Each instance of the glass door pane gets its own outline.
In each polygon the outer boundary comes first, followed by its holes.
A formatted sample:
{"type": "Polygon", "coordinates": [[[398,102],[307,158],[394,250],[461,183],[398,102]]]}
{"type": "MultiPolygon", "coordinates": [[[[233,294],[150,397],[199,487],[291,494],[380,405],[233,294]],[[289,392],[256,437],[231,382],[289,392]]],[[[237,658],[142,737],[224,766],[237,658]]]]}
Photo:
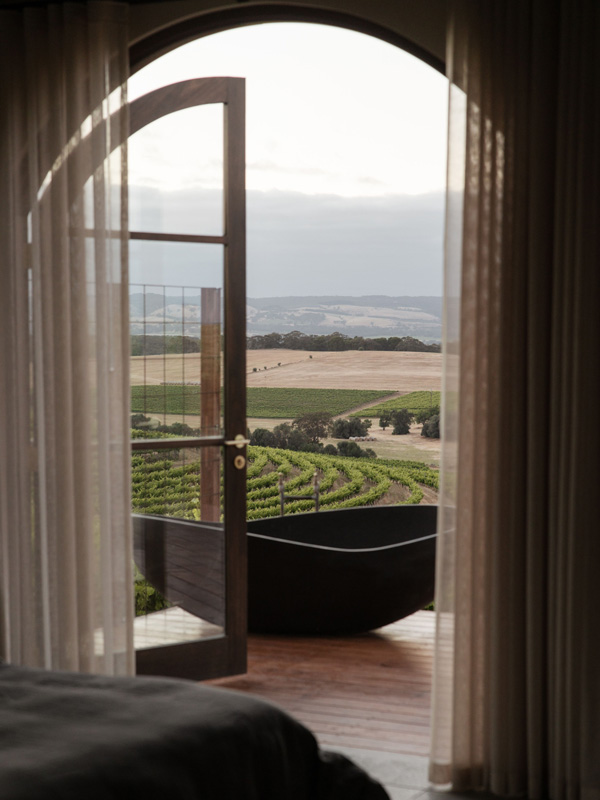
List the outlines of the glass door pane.
{"type": "Polygon", "coordinates": [[[130,230],[166,234],[223,235],[223,109],[221,103],[190,108],[162,117],[130,136],[128,153],[130,230]]]}

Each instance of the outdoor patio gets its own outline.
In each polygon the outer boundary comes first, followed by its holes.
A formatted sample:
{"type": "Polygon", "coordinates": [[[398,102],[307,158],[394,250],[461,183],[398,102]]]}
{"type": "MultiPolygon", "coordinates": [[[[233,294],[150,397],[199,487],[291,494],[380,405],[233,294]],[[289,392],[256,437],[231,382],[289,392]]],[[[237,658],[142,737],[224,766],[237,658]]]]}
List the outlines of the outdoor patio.
{"type": "Polygon", "coordinates": [[[293,714],[313,731],[324,748],[343,753],[361,765],[384,784],[392,800],[433,800],[427,779],[430,715],[430,700],[435,614],[420,610],[411,616],[368,634],[348,637],[295,637],[250,635],[248,639],[248,671],[246,675],[212,681],[212,684],[254,694],[276,703],[293,714]]]}
{"type": "Polygon", "coordinates": [[[292,713],[313,730],[322,744],[330,748],[343,747],[424,756],[428,755],[430,714],[430,691],[435,617],[432,612],[422,611],[369,634],[345,637],[298,637],[250,635],[248,639],[248,671],[246,675],[216,680],[212,684],[255,694],[275,702],[292,713]]]}

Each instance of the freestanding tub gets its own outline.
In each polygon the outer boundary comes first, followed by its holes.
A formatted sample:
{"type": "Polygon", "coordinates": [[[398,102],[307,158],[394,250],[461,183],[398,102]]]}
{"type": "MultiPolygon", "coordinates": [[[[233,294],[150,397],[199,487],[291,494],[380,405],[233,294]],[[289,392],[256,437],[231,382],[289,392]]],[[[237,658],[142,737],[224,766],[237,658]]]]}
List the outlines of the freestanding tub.
{"type": "Polygon", "coordinates": [[[348,634],[368,631],[390,623],[421,609],[433,600],[435,567],[437,506],[408,505],[404,506],[381,506],[298,514],[248,522],[249,631],[288,634],[348,634]]]}
{"type": "MultiPolygon", "coordinates": [[[[254,632],[288,634],[351,634],[375,629],[413,613],[433,601],[434,586],[437,506],[406,505],[370,507],[298,514],[248,522],[248,628],[254,632]]],[[[200,523],[163,517],[135,514],[133,518],[135,560],[143,574],[167,599],[199,617],[217,625],[224,625],[225,603],[222,580],[215,576],[223,575],[224,552],[220,523],[200,523]]]]}

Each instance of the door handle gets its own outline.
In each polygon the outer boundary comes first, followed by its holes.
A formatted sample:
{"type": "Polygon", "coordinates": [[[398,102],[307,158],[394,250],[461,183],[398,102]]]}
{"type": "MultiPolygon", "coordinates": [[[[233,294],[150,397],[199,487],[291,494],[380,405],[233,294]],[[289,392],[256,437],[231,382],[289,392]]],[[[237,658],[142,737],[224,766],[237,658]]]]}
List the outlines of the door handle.
{"type": "Polygon", "coordinates": [[[233,446],[239,449],[241,449],[250,443],[249,439],[245,438],[243,434],[237,434],[233,440],[227,440],[223,443],[227,446],[233,446]]]}

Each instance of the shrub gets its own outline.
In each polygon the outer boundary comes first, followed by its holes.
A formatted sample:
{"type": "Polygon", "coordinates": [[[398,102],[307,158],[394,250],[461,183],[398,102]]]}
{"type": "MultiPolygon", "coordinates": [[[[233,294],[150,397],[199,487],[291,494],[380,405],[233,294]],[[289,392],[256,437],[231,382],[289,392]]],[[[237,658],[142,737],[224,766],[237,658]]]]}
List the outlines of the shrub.
{"type": "Polygon", "coordinates": [[[423,423],[427,420],[436,415],[440,414],[440,405],[435,405],[429,408],[424,408],[418,411],[415,416],[415,421],[418,423],[423,423]]]}
{"type": "Polygon", "coordinates": [[[174,434],[177,436],[196,436],[200,434],[199,429],[195,429],[183,422],[175,422],[169,425],[159,425],[156,431],[174,434]]]}
{"type": "Polygon", "coordinates": [[[146,416],[142,413],[136,413],[131,415],[130,420],[130,424],[131,428],[140,429],[146,429],[150,427],[152,420],[150,417],[146,416]]]}
{"type": "Polygon", "coordinates": [[[430,438],[440,438],[440,414],[435,414],[435,415],[426,420],[423,424],[421,435],[430,438]]]}
{"type": "Polygon", "coordinates": [[[371,448],[365,449],[361,448],[355,441],[342,440],[338,445],[337,450],[340,456],[360,458],[376,458],[376,453],[371,448]]]}
{"type": "Polygon", "coordinates": [[[149,583],[144,578],[134,564],[134,585],[135,615],[139,616],[170,607],[170,603],[149,583]]]}
{"type": "Polygon", "coordinates": [[[343,440],[338,445],[338,451],[339,455],[347,457],[360,457],[362,449],[357,443],[353,441],[343,440]]]}
{"type": "Polygon", "coordinates": [[[254,446],[269,447],[276,447],[276,438],[273,432],[264,428],[256,428],[252,433],[250,437],[250,444],[254,446]]]}

